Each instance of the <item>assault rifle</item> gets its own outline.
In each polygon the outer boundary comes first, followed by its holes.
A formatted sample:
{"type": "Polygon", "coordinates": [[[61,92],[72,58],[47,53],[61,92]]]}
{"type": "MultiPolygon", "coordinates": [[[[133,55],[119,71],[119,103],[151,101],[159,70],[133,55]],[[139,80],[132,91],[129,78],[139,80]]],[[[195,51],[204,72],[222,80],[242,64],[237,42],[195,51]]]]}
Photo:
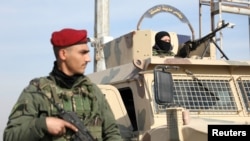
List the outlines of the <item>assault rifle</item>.
{"type": "Polygon", "coordinates": [[[72,124],[77,127],[78,131],[73,135],[73,141],[97,141],[94,138],[89,132],[78,117],[76,113],[71,111],[66,111],[57,104],[53,102],[55,107],[56,107],[59,113],[59,117],[72,124]]]}
{"type": "MultiPolygon", "coordinates": [[[[225,24],[223,20],[222,22],[222,26],[218,28],[217,28],[212,32],[199,39],[197,39],[193,41],[190,40],[184,43],[183,47],[180,49],[177,55],[178,56],[182,57],[183,58],[187,57],[191,51],[193,51],[197,49],[197,47],[203,43],[204,43],[209,40],[213,42],[226,59],[228,60],[227,56],[226,56],[220,48],[214,41],[212,38],[217,34],[215,33],[228,26],[229,26],[229,23],[225,24]]],[[[203,57],[207,49],[207,47],[206,47],[203,53],[202,57],[203,57]]]]}

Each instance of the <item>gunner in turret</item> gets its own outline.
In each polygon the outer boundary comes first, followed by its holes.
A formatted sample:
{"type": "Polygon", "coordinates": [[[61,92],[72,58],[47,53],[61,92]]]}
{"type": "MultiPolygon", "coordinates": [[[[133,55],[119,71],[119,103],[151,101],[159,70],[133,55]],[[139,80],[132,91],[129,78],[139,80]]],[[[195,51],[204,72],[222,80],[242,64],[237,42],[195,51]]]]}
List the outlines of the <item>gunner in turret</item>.
{"type": "Polygon", "coordinates": [[[159,31],[161,32],[156,33],[155,38],[155,45],[153,47],[153,56],[173,56],[175,55],[172,51],[173,48],[171,44],[171,38],[168,32],[164,31],[159,31]]]}

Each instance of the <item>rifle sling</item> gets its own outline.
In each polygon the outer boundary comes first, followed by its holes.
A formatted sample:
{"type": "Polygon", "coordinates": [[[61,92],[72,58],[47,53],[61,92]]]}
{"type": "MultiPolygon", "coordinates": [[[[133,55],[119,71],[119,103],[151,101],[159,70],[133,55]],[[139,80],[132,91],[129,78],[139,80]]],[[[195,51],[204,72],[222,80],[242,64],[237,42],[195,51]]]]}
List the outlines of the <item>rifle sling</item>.
{"type": "Polygon", "coordinates": [[[56,87],[53,85],[51,85],[51,91],[52,97],[54,100],[54,102],[51,98],[50,100],[55,107],[56,107],[58,111],[59,113],[62,109],[62,105],[61,107],[62,104],[56,92],[56,87]]]}

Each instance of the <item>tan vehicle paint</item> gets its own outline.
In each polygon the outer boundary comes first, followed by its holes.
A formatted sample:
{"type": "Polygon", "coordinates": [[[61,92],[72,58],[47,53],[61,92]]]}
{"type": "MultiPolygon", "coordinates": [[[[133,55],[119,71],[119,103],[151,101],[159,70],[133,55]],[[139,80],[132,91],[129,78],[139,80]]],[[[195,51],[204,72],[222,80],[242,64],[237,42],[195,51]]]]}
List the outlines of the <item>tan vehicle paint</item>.
{"type": "MultiPolygon", "coordinates": [[[[98,83],[106,97],[114,113],[122,135],[124,140],[143,141],[157,141],[161,140],[168,141],[176,140],[181,141],[207,141],[208,132],[207,128],[209,124],[221,124],[226,125],[239,124],[248,125],[250,121],[250,61],[236,61],[224,59],[216,59],[216,55],[217,47],[209,41],[208,48],[204,42],[195,50],[190,53],[187,57],[183,58],[176,56],[152,56],[152,47],[154,44],[154,37],[157,31],[147,30],[135,30],[119,37],[105,44],[103,48],[106,66],[106,70],[92,73],[88,75],[92,81],[98,83]],[[180,69],[174,69],[168,70],[172,73],[173,82],[174,104],[169,106],[160,105],[156,103],[154,92],[154,69],[157,65],[172,66],[176,66],[180,69]],[[201,84],[199,86],[198,80],[201,84]]],[[[173,52],[177,55],[184,42],[178,33],[171,32],[171,43],[173,46],[173,52]]]]}

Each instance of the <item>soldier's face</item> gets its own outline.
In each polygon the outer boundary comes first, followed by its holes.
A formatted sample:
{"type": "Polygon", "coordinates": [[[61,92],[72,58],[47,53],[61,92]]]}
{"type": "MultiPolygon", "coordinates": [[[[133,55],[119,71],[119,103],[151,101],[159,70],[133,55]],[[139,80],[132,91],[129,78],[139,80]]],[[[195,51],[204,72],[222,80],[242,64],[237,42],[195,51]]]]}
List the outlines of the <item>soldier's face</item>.
{"type": "Polygon", "coordinates": [[[170,37],[168,36],[164,36],[160,39],[163,41],[167,42],[171,42],[170,37]]]}
{"type": "Polygon", "coordinates": [[[92,61],[91,60],[89,52],[90,51],[88,45],[86,44],[76,44],[78,45],[74,45],[65,49],[63,61],[63,72],[68,75],[70,76],[76,74],[82,74],[84,73],[87,66],[88,62],[92,61]]]}

